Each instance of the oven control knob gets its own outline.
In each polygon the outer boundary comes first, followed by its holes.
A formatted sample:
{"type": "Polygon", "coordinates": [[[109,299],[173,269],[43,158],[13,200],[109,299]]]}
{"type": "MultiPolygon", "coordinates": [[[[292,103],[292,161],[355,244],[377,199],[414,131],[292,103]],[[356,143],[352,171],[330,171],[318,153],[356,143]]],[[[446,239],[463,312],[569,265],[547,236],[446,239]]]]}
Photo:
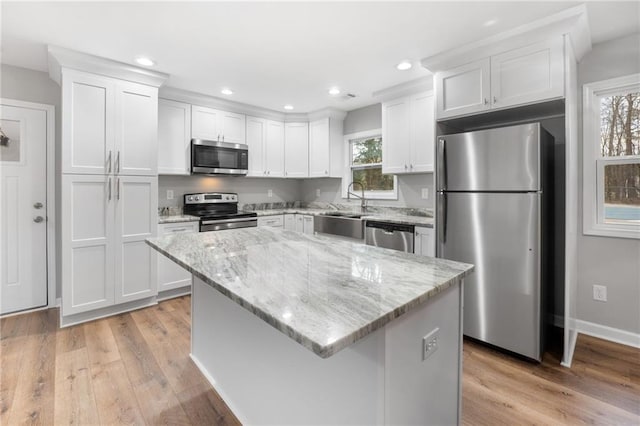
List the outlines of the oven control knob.
{"type": "Polygon", "coordinates": [[[226,196],[225,199],[228,200],[231,198],[228,196],[226,196]]]}
{"type": "Polygon", "coordinates": [[[192,195],[191,197],[190,195],[187,200],[190,201],[194,200],[193,199],[192,195]]]}
{"type": "Polygon", "coordinates": [[[195,201],[199,201],[199,196],[195,196],[195,201]]]}

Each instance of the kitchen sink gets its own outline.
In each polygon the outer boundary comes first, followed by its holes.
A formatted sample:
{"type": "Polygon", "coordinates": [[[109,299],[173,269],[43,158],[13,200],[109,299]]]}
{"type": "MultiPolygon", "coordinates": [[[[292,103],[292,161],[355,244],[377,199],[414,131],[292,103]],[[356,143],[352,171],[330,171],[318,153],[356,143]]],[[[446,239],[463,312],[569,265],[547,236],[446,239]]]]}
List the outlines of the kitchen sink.
{"type": "Polygon", "coordinates": [[[365,215],[345,212],[331,212],[316,216],[314,220],[314,231],[318,233],[334,235],[344,237],[361,240],[364,240],[364,222],[361,218],[365,215]]]}

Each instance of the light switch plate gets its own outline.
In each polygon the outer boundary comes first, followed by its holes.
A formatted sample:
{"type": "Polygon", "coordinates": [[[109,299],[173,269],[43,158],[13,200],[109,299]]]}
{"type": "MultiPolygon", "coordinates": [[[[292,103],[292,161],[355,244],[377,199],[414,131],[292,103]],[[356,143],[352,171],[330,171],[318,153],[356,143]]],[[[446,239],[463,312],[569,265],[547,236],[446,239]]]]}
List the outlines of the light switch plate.
{"type": "Polygon", "coordinates": [[[273,197],[273,191],[272,189],[268,189],[267,194],[267,195],[269,198],[273,197]]]}
{"type": "Polygon", "coordinates": [[[429,197],[429,188],[422,188],[421,191],[421,195],[422,199],[428,199],[429,197]]]}
{"type": "Polygon", "coordinates": [[[607,302],[607,287],[602,285],[593,285],[593,299],[597,301],[607,302]]]}

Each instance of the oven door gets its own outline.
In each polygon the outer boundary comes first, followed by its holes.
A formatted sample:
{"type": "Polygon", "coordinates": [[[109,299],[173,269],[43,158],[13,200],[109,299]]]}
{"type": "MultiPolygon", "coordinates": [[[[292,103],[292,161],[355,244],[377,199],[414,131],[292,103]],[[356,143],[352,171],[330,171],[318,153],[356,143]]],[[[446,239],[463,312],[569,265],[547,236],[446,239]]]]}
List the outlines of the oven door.
{"type": "Polygon", "coordinates": [[[248,171],[248,145],[196,139],[192,139],[191,146],[191,170],[192,174],[216,174],[239,175],[246,175],[248,171]]]}
{"type": "Polygon", "coordinates": [[[200,232],[216,231],[249,227],[257,227],[257,217],[252,217],[248,218],[223,219],[215,220],[201,220],[200,225],[200,232]]]}

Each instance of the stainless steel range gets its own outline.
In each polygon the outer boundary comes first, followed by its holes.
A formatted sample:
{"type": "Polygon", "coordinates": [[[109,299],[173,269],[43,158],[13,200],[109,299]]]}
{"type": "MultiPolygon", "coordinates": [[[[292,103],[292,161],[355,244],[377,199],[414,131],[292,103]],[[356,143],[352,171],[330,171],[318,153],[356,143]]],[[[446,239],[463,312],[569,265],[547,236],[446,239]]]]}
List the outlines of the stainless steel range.
{"type": "Polygon", "coordinates": [[[238,196],[234,193],[195,193],[195,194],[184,194],[184,213],[187,214],[200,217],[199,228],[200,232],[214,231],[257,226],[257,213],[250,213],[238,212],[238,196]]]}

